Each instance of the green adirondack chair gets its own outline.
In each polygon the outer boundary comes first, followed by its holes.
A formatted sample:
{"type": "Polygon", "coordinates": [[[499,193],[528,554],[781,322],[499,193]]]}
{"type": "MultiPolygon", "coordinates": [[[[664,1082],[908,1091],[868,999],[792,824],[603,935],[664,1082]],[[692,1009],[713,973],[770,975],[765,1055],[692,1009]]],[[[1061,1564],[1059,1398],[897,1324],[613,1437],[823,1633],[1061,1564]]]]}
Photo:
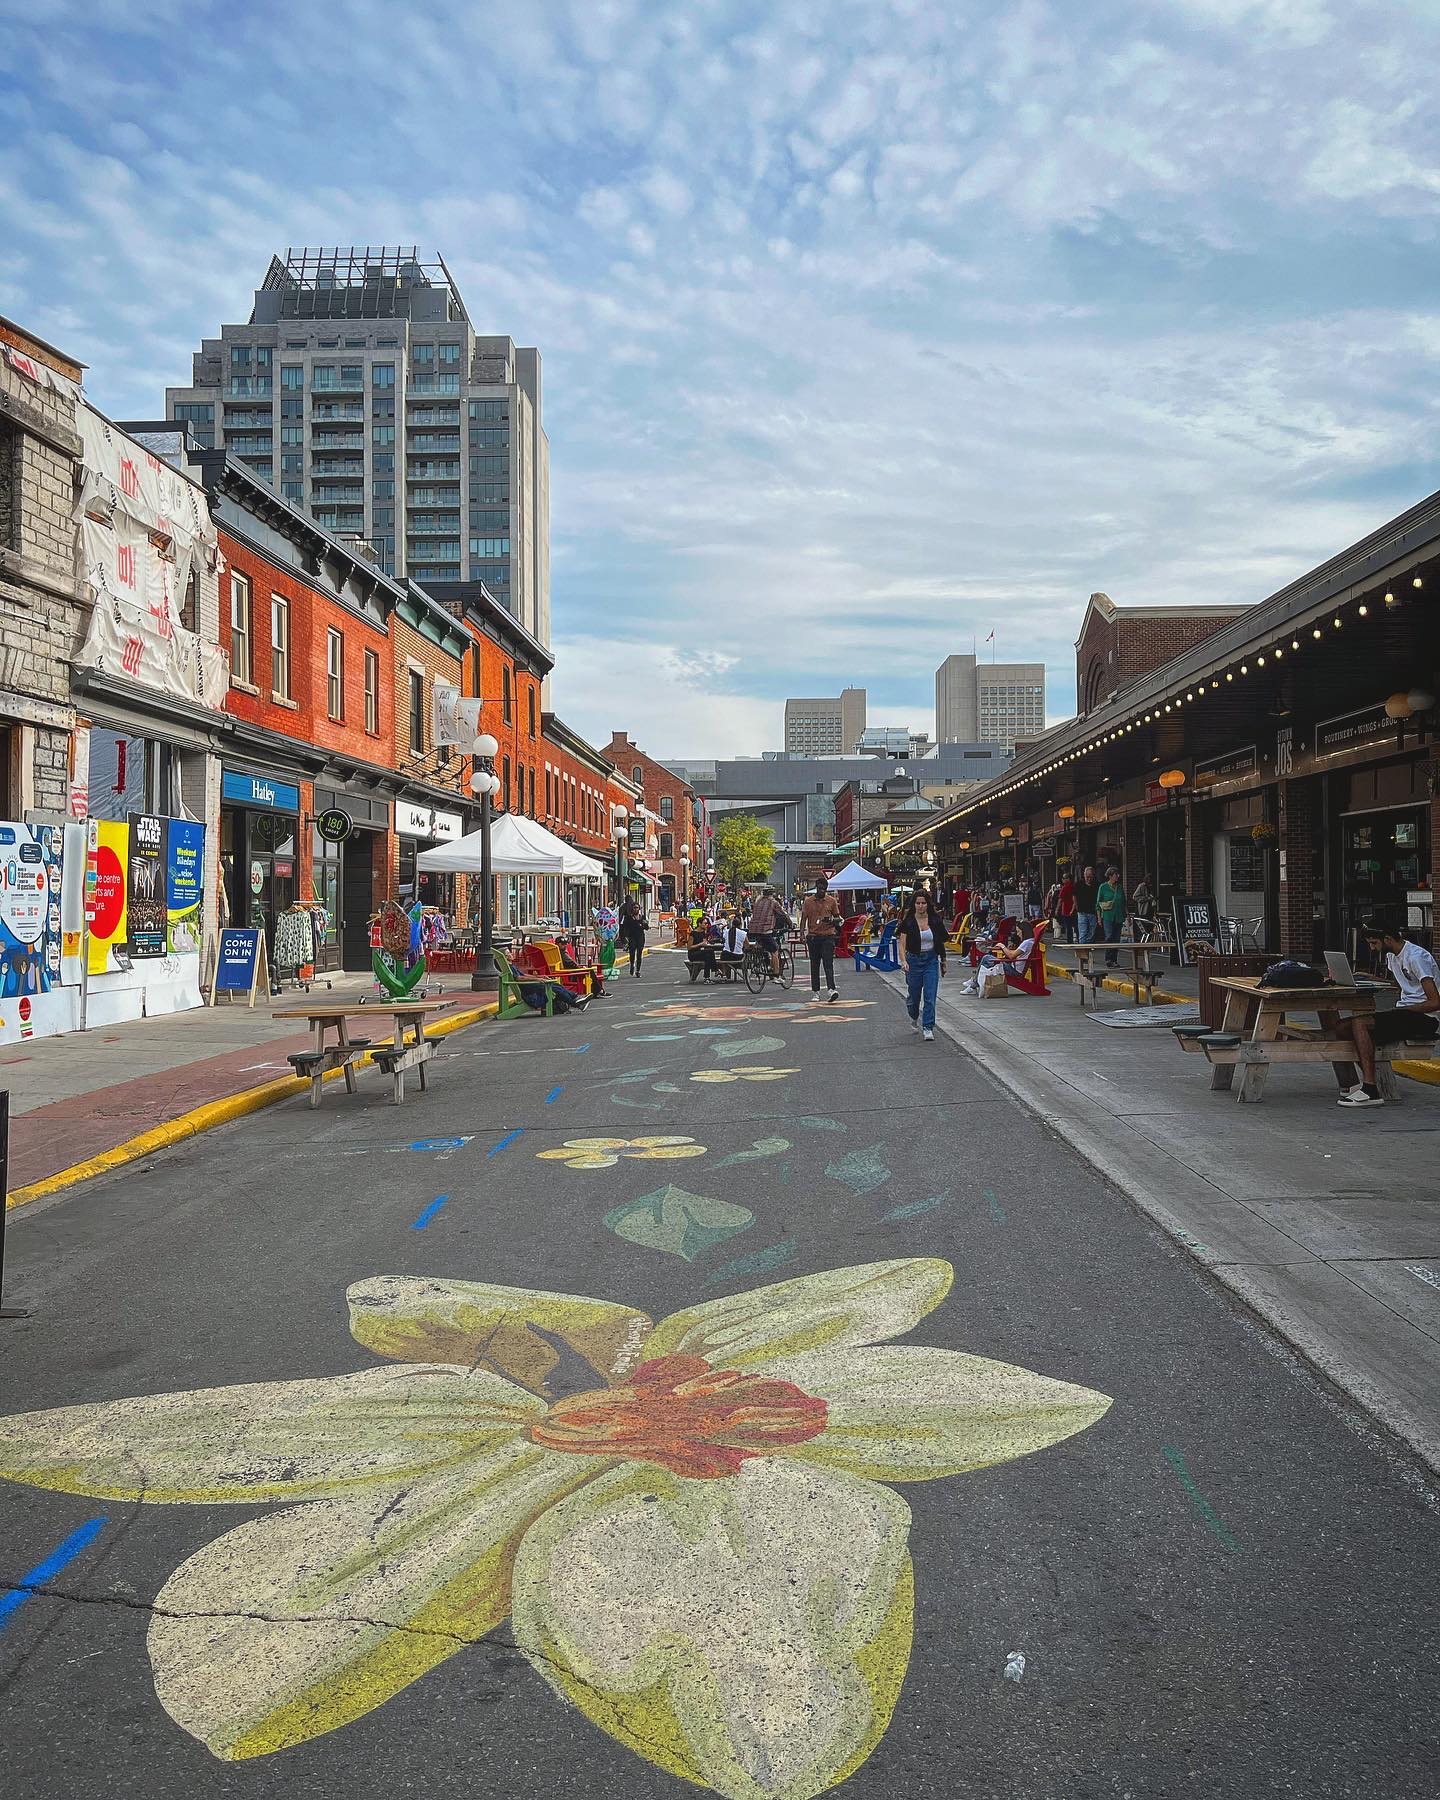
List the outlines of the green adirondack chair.
{"type": "Polygon", "coordinates": [[[497,1020],[534,1016],[534,1010],[526,1004],[520,992],[521,984],[541,986],[545,989],[544,1017],[552,1017],[554,1012],[554,990],[562,984],[555,981],[528,975],[518,975],[509,961],[500,951],[495,950],[494,959],[499,980],[497,1020]]]}

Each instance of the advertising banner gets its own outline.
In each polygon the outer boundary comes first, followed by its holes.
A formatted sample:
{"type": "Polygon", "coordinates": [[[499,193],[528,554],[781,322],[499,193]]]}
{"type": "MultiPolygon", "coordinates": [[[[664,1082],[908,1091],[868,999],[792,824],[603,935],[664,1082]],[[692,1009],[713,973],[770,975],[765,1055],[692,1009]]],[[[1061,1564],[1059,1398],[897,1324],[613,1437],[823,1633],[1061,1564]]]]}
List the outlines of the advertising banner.
{"type": "Polygon", "coordinates": [[[459,686],[436,680],[432,689],[432,740],[435,746],[448,745],[462,746],[468,751],[480,729],[480,714],[483,703],[479,698],[462,698],[459,686]]]}
{"type": "Polygon", "coordinates": [[[129,952],[133,959],[155,958],[166,955],[166,908],[165,867],[166,821],[158,816],[133,813],[129,815],[130,844],[127,890],[129,952]]]}
{"type": "Polygon", "coordinates": [[[205,831],[202,824],[172,819],[166,822],[166,907],[168,948],[173,955],[198,954],[201,947],[201,906],[203,883],[205,831]]]}
{"type": "Polygon", "coordinates": [[[0,999],[44,995],[61,984],[61,900],[63,833],[59,826],[33,826],[12,822],[0,822],[0,999]]]}
{"type": "Polygon", "coordinates": [[[128,965],[127,938],[127,869],[130,833],[128,824],[92,819],[89,823],[85,911],[90,934],[87,961],[88,973],[95,977],[128,965]],[[124,962],[114,955],[118,948],[124,962]]]}

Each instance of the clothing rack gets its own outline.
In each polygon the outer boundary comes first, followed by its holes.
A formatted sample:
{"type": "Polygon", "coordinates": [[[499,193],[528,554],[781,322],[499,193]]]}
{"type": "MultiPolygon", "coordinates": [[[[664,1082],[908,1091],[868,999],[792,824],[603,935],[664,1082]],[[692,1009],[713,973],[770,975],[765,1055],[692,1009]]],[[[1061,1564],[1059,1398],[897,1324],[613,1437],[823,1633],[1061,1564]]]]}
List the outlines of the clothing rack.
{"type": "MultiPolygon", "coordinates": [[[[282,993],[284,981],[288,978],[294,991],[309,993],[316,979],[315,971],[318,947],[322,943],[330,923],[328,909],[316,902],[296,901],[279,915],[276,922],[272,963],[273,992],[282,993]]],[[[328,990],[333,985],[327,977],[325,984],[328,990]]]]}

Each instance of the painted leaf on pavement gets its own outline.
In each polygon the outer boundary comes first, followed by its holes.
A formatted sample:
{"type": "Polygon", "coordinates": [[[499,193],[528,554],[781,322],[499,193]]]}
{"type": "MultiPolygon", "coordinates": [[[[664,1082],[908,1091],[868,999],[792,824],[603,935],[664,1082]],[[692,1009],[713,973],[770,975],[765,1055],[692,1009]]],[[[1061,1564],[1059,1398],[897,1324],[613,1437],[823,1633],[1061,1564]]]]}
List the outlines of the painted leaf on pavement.
{"type": "Polygon", "coordinates": [[[754,1214],[745,1207],[689,1192],[672,1183],[613,1209],[605,1215],[605,1225],[624,1240],[693,1260],[708,1248],[742,1232],[754,1223],[754,1214]]]}

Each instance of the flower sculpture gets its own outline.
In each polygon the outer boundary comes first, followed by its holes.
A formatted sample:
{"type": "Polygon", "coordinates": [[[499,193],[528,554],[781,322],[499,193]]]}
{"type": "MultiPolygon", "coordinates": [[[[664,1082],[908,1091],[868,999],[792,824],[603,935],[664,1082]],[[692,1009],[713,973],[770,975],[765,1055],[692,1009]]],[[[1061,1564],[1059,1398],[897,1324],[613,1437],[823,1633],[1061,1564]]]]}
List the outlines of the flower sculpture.
{"type": "Polygon", "coordinates": [[[536,1153],[539,1160],[557,1160],[572,1168],[595,1169],[615,1166],[621,1160],[671,1160],[707,1155],[707,1149],[687,1136],[652,1135],[630,1139],[611,1137],[589,1137],[563,1141],[561,1147],[536,1153]]]}
{"type": "Polygon", "coordinates": [[[377,1276],[348,1290],[352,1335],[395,1365],[327,1379],[224,1387],[0,1418],[0,1474],[40,1487],[139,1502],[291,1503],[227,1531],[183,1563],[158,1593],[147,1636],[157,1695],[174,1720],[222,1758],[245,1759],[300,1743],[359,1718],[511,1615],[514,1638],[539,1674],[599,1727],[660,1768],[738,1800],[809,1800],[859,1768],[883,1735],[902,1684],[911,1645],[913,1594],[906,1502],[885,1483],[951,1476],[1042,1449],[1091,1425],[1110,1404],[1101,1394],[979,1357],[921,1346],[880,1347],[931,1312],[951,1285],[948,1263],[913,1258],[829,1271],[685,1308],[658,1323],[625,1304],[460,1281],[377,1276]]]}

